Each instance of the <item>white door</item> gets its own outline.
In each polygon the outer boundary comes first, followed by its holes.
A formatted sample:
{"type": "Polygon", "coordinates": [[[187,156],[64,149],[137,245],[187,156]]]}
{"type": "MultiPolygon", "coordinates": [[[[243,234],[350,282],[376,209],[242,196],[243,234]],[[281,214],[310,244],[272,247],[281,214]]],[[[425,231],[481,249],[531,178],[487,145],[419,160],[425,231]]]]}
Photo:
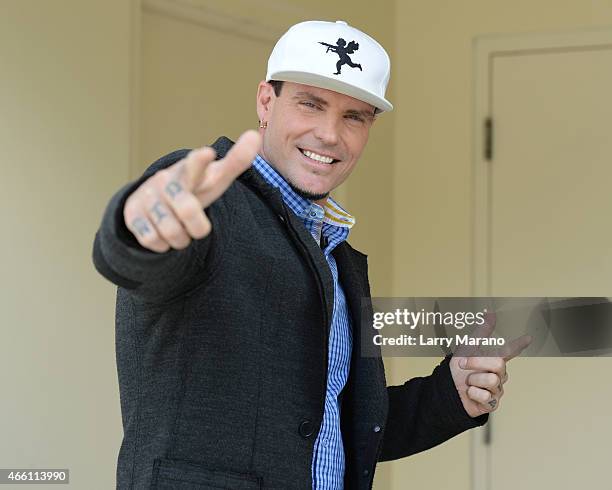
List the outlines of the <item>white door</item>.
{"type": "MultiPolygon", "coordinates": [[[[497,296],[612,296],[612,133],[612,30],[549,36],[532,35],[515,38],[480,38],[476,45],[475,234],[475,294],[497,296]],[[486,120],[492,130],[487,136],[486,120]]],[[[520,358],[509,363],[510,380],[499,412],[492,416],[490,426],[473,432],[474,488],[478,490],[612,488],[610,473],[612,430],[612,358],[520,358]]]]}

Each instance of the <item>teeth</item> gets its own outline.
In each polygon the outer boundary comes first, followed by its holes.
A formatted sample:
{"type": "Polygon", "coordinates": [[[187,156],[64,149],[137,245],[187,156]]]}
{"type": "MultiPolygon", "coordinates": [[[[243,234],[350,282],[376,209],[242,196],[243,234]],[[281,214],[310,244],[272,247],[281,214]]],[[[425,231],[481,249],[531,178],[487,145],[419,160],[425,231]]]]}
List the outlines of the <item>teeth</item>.
{"type": "Polygon", "coordinates": [[[315,160],[325,163],[331,163],[333,162],[333,158],[327,157],[311,152],[307,150],[302,150],[302,153],[306,155],[308,157],[315,160]]]}

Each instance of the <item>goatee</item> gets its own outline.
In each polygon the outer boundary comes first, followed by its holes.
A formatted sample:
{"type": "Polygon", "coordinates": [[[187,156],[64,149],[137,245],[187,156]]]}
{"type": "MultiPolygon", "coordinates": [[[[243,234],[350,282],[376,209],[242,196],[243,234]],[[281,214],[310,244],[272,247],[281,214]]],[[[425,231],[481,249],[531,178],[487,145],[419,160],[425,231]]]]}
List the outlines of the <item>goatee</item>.
{"type": "Polygon", "coordinates": [[[313,201],[321,200],[329,196],[329,192],[325,193],[313,193],[304,189],[302,189],[297,186],[290,181],[287,180],[288,185],[301,197],[313,201]]]}

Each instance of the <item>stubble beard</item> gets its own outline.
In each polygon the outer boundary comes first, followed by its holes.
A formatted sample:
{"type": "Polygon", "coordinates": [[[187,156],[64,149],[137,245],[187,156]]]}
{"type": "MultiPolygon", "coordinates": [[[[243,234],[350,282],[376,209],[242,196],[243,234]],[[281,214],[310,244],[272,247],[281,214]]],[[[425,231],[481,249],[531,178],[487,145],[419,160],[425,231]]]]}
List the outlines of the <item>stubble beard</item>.
{"type": "Polygon", "coordinates": [[[264,158],[283,178],[287,183],[292,190],[301,197],[308,200],[315,201],[323,199],[329,197],[330,191],[323,193],[314,193],[300,187],[293,182],[286,176],[281,173],[276,166],[269,160],[264,157],[264,158]]]}

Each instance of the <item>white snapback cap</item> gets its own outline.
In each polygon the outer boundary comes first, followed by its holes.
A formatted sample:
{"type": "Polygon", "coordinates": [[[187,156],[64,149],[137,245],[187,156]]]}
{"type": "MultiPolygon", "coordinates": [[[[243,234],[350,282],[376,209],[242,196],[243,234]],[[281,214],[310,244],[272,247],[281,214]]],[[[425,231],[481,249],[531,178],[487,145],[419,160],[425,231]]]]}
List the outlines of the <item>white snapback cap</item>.
{"type": "Polygon", "coordinates": [[[326,21],[305,21],[292,26],[277,42],[269,58],[266,77],[266,81],[274,80],[295,82],[335,91],[369,103],[376,108],[376,113],[393,110],[392,104],[384,98],[390,75],[390,59],[384,48],[373,38],[343,21],[330,22],[326,21]]]}

